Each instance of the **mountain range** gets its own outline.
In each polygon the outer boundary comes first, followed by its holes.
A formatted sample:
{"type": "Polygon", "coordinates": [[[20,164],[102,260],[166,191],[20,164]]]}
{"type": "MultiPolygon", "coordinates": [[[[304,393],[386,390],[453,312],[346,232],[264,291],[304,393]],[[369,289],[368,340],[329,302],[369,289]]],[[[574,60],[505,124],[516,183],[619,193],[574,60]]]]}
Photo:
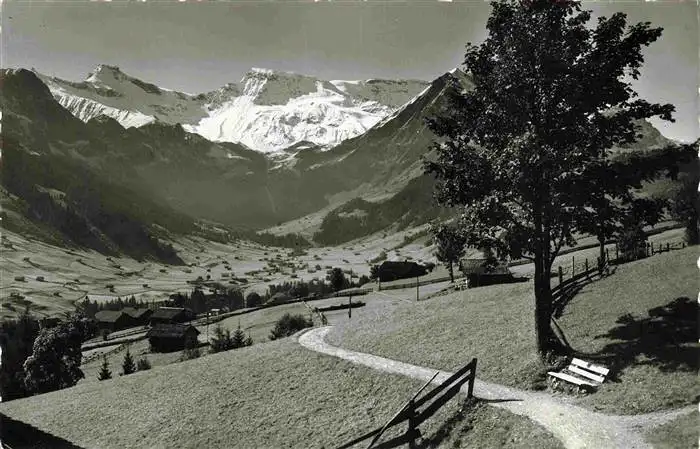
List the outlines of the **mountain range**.
{"type": "Polygon", "coordinates": [[[254,68],[247,72],[239,83],[229,83],[214,91],[196,95],[165,89],[125,74],[117,66],[99,65],[81,82],[72,82],[35,73],[46,84],[57,101],[74,115],[86,122],[100,114],[116,119],[123,127],[136,127],[155,122],[182,125],[185,130],[199,134],[211,141],[239,143],[261,152],[275,152],[303,143],[329,148],[349,138],[360,135],[423,90],[430,83],[414,80],[328,81],[293,73],[254,68]]]}
{"type": "MultiPolygon", "coordinates": [[[[215,91],[196,95],[173,91],[130,77],[114,66],[100,65],[84,81],[77,83],[50,77],[25,69],[3,69],[0,102],[3,114],[2,198],[5,209],[44,225],[75,243],[105,251],[124,251],[140,257],[147,253],[167,260],[176,258],[157,238],[172,234],[202,231],[202,223],[214,223],[230,229],[263,229],[325,209],[330,211],[326,225],[319,230],[320,241],[335,242],[396,223],[406,226],[423,223],[445,212],[432,205],[432,179],[424,175],[421,161],[434,137],[425,124],[425,118],[446,105],[446,93],[452,89],[471,89],[470,77],[456,68],[431,82],[399,80],[327,81],[301,75],[253,68],[238,84],[228,84],[215,91]],[[338,236],[339,217],[347,215],[348,207],[362,209],[361,232],[346,232],[338,236]]],[[[641,139],[628,150],[643,151],[672,143],[647,122],[638,122],[641,139]]]]}

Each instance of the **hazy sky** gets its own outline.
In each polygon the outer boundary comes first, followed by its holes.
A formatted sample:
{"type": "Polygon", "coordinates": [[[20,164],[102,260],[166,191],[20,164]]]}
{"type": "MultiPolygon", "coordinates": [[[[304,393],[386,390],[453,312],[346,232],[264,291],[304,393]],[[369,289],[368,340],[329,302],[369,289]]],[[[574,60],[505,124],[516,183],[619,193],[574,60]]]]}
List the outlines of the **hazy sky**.
{"type": "MultiPolygon", "coordinates": [[[[260,67],[298,72],[326,79],[411,78],[430,80],[461,63],[466,42],[478,42],[485,37],[485,23],[491,7],[483,1],[455,1],[451,3],[432,1],[340,1],[316,3],[284,0],[184,3],[159,1],[137,2],[94,2],[54,1],[50,3],[6,0],[2,5],[2,66],[34,68],[43,73],[71,80],[82,80],[99,63],[117,65],[126,73],[167,88],[197,93],[213,90],[228,82],[237,82],[250,67],[260,67]]],[[[646,51],[646,62],[641,79],[636,86],[640,94],[649,101],[675,103],[677,123],[658,127],[669,137],[690,141],[698,137],[698,46],[699,32],[696,2],[679,0],[662,2],[614,1],[584,3],[585,7],[603,15],[624,10],[632,22],[649,21],[665,29],[663,36],[646,51]]]]}

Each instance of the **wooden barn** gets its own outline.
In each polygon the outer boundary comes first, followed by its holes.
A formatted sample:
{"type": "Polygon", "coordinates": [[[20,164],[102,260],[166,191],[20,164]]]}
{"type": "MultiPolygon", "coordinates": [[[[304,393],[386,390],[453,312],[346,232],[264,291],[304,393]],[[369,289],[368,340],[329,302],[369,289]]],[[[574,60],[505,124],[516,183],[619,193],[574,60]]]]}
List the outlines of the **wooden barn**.
{"type": "Polygon", "coordinates": [[[190,309],[186,308],[168,307],[159,307],[150,317],[150,323],[152,327],[159,324],[171,324],[188,322],[194,320],[196,317],[195,313],[190,309]]]}
{"type": "Polygon", "coordinates": [[[495,265],[489,264],[490,259],[486,257],[481,258],[465,258],[460,261],[460,270],[466,275],[467,281],[467,285],[469,288],[473,287],[490,285],[513,282],[515,279],[508,268],[507,263],[498,261],[495,265]]]}
{"type": "Polygon", "coordinates": [[[140,325],[146,325],[148,324],[153,313],[154,313],[152,309],[148,308],[140,308],[126,307],[121,310],[134,318],[136,322],[140,325]]]}
{"type": "Polygon", "coordinates": [[[193,348],[198,346],[197,336],[201,333],[193,326],[184,324],[158,324],[151,328],[146,335],[149,341],[151,352],[170,352],[183,350],[187,348],[193,348]]]}
{"type": "Polygon", "coordinates": [[[381,282],[386,282],[408,278],[413,278],[424,275],[428,272],[426,267],[415,262],[407,261],[385,261],[379,266],[378,273],[378,277],[381,282]]]}
{"type": "Polygon", "coordinates": [[[130,315],[122,311],[116,311],[104,310],[96,313],[95,318],[98,328],[107,330],[112,332],[124,329],[138,325],[137,321],[130,315]]]}

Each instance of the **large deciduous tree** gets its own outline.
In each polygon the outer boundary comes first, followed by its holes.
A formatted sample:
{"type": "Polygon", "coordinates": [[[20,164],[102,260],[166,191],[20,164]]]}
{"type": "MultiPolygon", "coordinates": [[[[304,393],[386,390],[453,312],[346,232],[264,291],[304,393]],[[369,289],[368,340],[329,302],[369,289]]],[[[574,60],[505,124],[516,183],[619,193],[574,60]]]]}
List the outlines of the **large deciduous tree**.
{"type": "Polygon", "coordinates": [[[631,86],[631,80],[638,79],[643,61],[642,48],[657,40],[663,31],[645,22],[629,26],[623,13],[599,18],[596,27],[586,27],[592,15],[574,1],[533,0],[528,2],[505,0],[491,3],[493,10],[487,22],[488,36],[481,45],[467,44],[464,66],[475,87],[467,91],[454,90],[449,95],[449,105],[428,120],[428,125],[438,138],[432,147],[436,156],[425,168],[439,179],[435,198],[443,205],[463,207],[461,223],[469,246],[494,248],[499,255],[531,259],[535,266],[534,310],[537,348],[543,358],[557,343],[551,328],[552,299],[550,281],[552,263],[563,245],[572,243],[577,217],[593,205],[586,189],[590,184],[590,175],[612,147],[634,142],[637,136],[635,121],[655,116],[671,121],[672,105],[651,104],[639,98],[631,86]]]}
{"type": "Polygon", "coordinates": [[[73,386],[85,376],[80,368],[82,358],[81,345],[84,339],[85,331],[85,324],[79,317],[75,316],[54,327],[41,329],[33,345],[32,355],[28,357],[24,363],[25,385],[28,391],[34,394],[40,394],[73,386]]]}

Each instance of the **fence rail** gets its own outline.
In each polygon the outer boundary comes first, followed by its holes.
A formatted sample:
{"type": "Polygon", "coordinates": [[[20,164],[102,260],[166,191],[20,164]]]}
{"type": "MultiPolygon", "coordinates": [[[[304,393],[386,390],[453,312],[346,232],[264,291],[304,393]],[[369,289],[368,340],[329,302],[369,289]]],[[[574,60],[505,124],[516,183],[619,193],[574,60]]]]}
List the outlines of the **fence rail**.
{"type": "Polygon", "coordinates": [[[581,280],[606,271],[612,264],[616,265],[626,261],[635,260],[674,250],[685,248],[686,245],[684,241],[662,242],[661,243],[647,242],[632,251],[629,255],[622,254],[616,244],[613,254],[608,247],[605,251],[604,260],[601,261],[599,256],[594,262],[585,257],[583,263],[576,263],[575,256],[572,256],[572,262],[570,266],[566,267],[559,265],[557,269],[558,284],[551,289],[553,299],[556,299],[571,286],[581,280]],[[566,275],[570,275],[569,279],[565,279],[566,275]]]}
{"type": "Polygon", "coordinates": [[[372,437],[367,449],[391,449],[408,443],[410,448],[414,448],[416,441],[421,434],[418,426],[433,415],[453,397],[458,394],[464,384],[468,383],[468,389],[467,394],[468,398],[473,397],[473,390],[475,379],[477,361],[476,357],[470,362],[419,399],[420,394],[424,391],[437,376],[439,371],[410,398],[382,427],[373,430],[338,447],[337,449],[347,449],[372,437]],[[404,433],[390,440],[377,444],[387,430],[406,421],[409,426],[404,433]],[[424,405],[424,409],[418,410],[424,405]]]}

